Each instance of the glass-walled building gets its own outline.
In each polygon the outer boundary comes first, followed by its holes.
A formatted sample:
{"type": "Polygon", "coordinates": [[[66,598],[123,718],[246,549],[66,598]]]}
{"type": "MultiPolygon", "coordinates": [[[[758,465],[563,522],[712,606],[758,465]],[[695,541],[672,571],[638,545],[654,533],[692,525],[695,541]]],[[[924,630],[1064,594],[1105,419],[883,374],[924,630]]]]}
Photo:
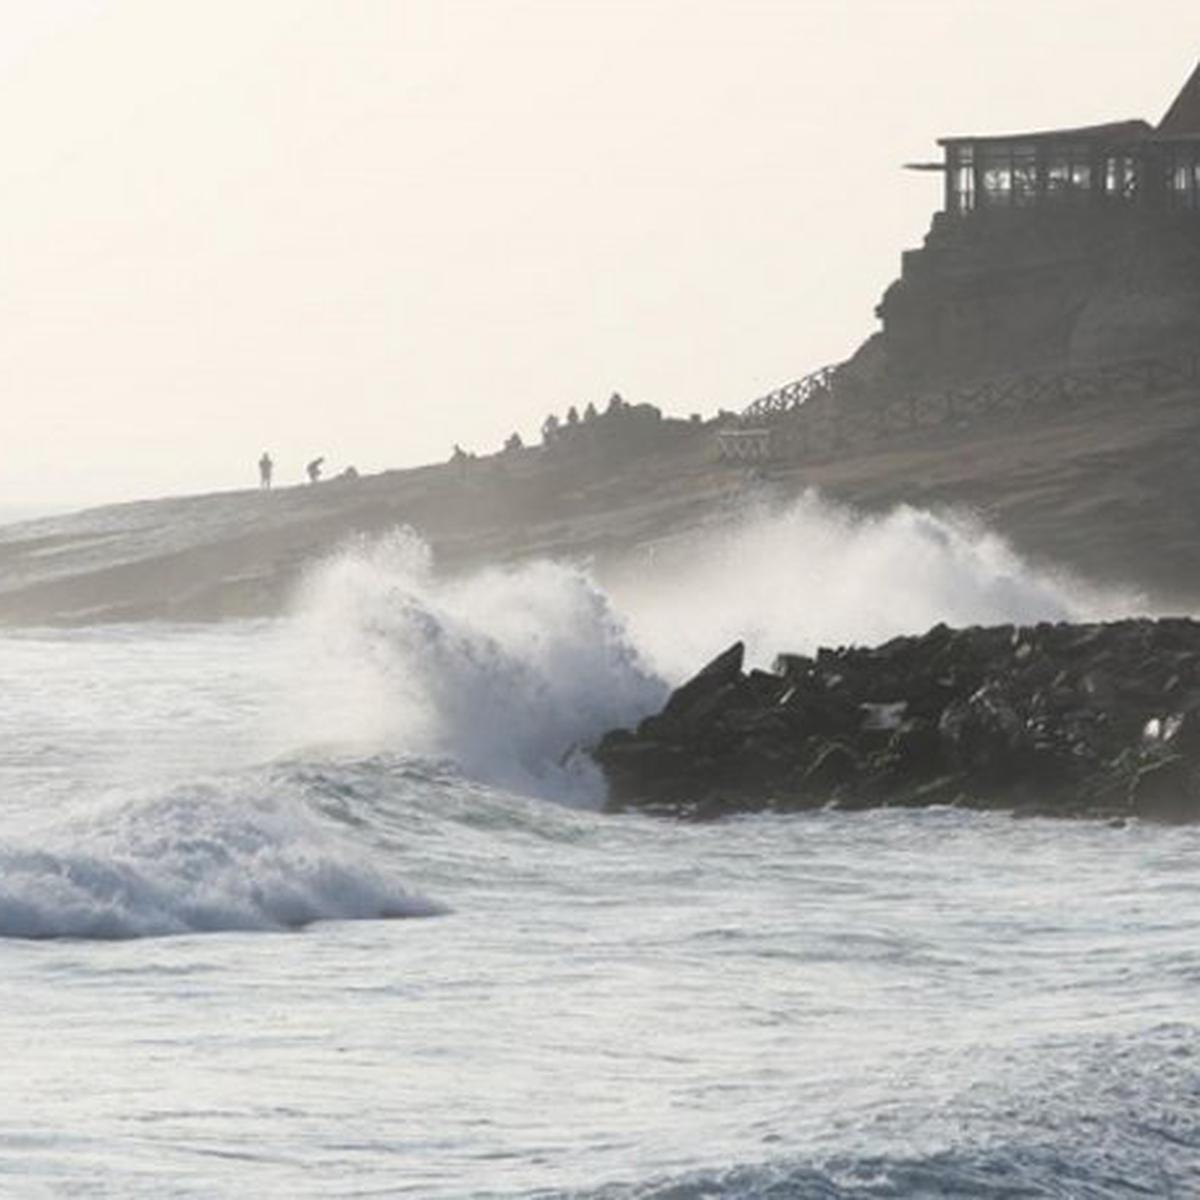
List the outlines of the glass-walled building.
{"type": "Polygon", "coordinates": [[[945,155],[942,163],[918,164],[918,168],[945,172],[945,212],[961,217],[984,210],[1065,209],[1098,206],[1200,213],[1200,70],[1199,66],[1157,128],[1138,118],[1086,127],[1002,135],[975,135],[938,139],[945,155]]]}
{"type": "Polygon", "coordinates": [[[949,138],[939,141],[945,152],[946,191],[945,206],[949,213],[964,214],[980,209],[1032,208],[1042,206],[1078,206],[1102,202],[1136,204],[1143,189],[1141,144],[1154,132],[1145,121],[1129,121],[1092,127],[1001,136],[949,138]]]}

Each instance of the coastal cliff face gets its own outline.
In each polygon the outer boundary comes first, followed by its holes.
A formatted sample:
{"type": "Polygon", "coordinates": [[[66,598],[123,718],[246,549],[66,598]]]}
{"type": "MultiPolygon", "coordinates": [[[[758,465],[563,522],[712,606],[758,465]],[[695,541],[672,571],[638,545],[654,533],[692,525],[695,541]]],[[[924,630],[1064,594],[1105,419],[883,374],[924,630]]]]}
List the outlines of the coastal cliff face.
{"type": "Polygon", "coordinates": [[[947,804],[1048,816],[1135,817],[1174,821],[1200,819],[1200,624],[1184,619],[957,629],[939,625],[921,637],[899,637],[877,648],[822,649],[815,657],[781,655],[773,672],[743,671],[743,646],[738,642],[671,695],[663,710],[636,727],[609,733],[592,752],[608,778],[612,806],[697,819],[764,810],[791,811],[834,805],[846,809],[947,804]]]}
{"type": "Polygon", "coordinates": [[[922,248],[903,254],[901,277],[888,289],[876,311],[884,326],[852,359],[849,373],[864,385],[917,389],[1034,368],[1069,366],[1195,351],[1200,344],[1200,223],[1195,216],[1137,213],[1098,208],[1066,208],[1059,210],[980,211],[961,219],[938,213],[922,248]]]}

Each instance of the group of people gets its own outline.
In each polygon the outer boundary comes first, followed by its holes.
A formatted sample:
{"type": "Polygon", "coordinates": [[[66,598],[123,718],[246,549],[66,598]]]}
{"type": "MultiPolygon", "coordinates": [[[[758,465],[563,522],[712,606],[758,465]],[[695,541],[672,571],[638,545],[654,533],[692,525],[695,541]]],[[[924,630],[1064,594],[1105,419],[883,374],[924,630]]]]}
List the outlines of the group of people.
{"type": "MultiPolygon", "coordinates": [[[[264,451],[258,462],[261,489],[269,489],[273,486],[274,463],[269,453],[264,451]]],[[[324,456],[320,456],[308,462],[305,468],[305,473],[310,484],[314,484],[320,481],[324,462],[324,456]]],[[[358,479],[358,473],[355,467],[351,465],[344,469],[340,478],[351,479],[358,479]]]]}

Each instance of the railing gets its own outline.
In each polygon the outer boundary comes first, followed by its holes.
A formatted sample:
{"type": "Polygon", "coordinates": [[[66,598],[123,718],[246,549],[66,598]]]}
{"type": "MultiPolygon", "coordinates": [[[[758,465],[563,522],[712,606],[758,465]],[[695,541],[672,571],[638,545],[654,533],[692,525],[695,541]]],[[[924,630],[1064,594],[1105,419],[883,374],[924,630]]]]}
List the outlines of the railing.
{"type": "Polygon", "coordinates": [[[825,368],[754,402],[743,411],[737,427],[717,434],[721,459],[740,462],[819,457],[866,445],[888,436],[1005,411],[1016,413],[1046,405],[1067,406],[1113,394],[1153,395],[1181,385],[1200,384],[1200,355],[1188,355],[1169,358],[1144,358],[1086,367],[1016,373],[884,401],[838,395],[835,366],[825,368]]]}
{"type": "Polygon", "coordinates": [[[843,364],[836,364],[824,367],[778,389],[754,401],[741,414],[742,423],[748,426],[761,421],[768,421],[779,416],[789,414],[804,404],[815,395],[829,392],[832,388],[835,375],[843,364]]]}

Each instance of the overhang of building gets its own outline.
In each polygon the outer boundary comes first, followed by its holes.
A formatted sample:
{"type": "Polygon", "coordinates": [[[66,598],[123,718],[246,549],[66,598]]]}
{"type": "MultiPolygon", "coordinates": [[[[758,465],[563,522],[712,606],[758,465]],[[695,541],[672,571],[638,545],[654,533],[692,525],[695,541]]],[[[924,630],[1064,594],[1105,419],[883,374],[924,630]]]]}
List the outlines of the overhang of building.
{"type": "Polygon", "coordinates": [[[1088,126],[1003,134],[961,135],[938,138],[938,145],[945,147],[971,143],[1041,142],[1071,140],[1103,141],[1108,144],[1117,144],[1140,141],[1154,133],[1152,127],[1141,118],[1088,126]]]}

